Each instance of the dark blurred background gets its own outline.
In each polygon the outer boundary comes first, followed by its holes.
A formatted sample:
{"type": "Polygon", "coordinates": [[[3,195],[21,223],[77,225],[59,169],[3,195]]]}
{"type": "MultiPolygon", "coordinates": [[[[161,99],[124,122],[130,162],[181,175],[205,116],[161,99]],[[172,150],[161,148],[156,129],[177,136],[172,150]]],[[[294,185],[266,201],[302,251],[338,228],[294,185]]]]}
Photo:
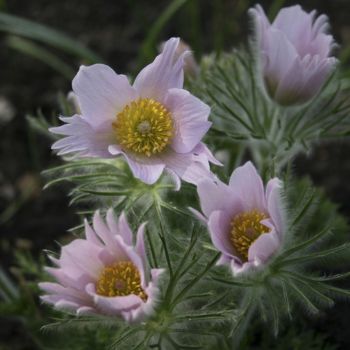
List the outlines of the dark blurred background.
{"type": "MultiPolygon", "coordinates": [[[[70,91],[72,78],[80,65],[99,61],[107,63],[118,72],[134,74],[156,54],[160,43],[171,36],[180,36],[190,45],[197,59],[212,51],[219,52],[245,42],[251,27],[246,11],[256,3],[248,0],[152,0],[133,1],[129,0],[109,1],[87,0],[83,1],[69,0],[52,1],[38,0],[0,0],[0,7],[0,139],[0,265],[8,272],[16,262],[12,251],[29,251],[36,259],[43,248],[53,248],[55,239],[66,234],[67,229],[78,222],[73,208],[69,208],[66,192],[59,187],[42,191],[43,181],[40,175],[41,171],[60,162],[50,151],[51,140],[29,128],[26,116],[42,114],[48,121],[59,113],[59,91],[64,95],[70,91]],[[54,29],[68,36],[72,41],[65,41],[45,27],[36,27],[12,16],[17,16],[54,29]],[[74,45],[74,41],[81,43],[91,51],[74,45]]],[[[341,212],[350,218],[350,183],[349,143],[346,139],[336,145],[331,143],[319,145],[309,157],[299,157],[296,170],[300,175],[309,174],[315,184],[324,188],[328,196],[338,204],[341,212]]],[[[301,5],[308,11],[314,9],[329,16],[333,34],[340,45],[336,55],[342,59],[345,72],[350,63],[350,0],[300,0],[301,5]]],[[[322,329],[328,325],[331,331],[331,343],[345,349],[350,343],[347,330],[350,313],[348,305],[341,305],[330,311],[326,322],[316,321],[309,326],[322,329]]],[[[293,5],[295,1],[260,1],[272,19],[281,6],[293,5]]],[[[10,327],[2,327],[6,322],[0,320],[0,349],[4,349],[1,338],[8,339],[17,333],[10,327]]]]}

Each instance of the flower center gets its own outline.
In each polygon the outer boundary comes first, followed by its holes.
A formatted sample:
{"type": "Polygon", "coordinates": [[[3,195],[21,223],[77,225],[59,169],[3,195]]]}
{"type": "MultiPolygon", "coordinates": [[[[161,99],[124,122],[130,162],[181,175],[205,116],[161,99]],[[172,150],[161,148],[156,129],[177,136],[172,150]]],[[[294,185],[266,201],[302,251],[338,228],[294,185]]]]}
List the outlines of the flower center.
{"type": "Polygon", "coordinates": [[[123,146],[126,150],[133,152],[140,155],[146,155],[147,157],[162,152],[169,143],[173,134],[173,123],[170,112],[160,103],[152,99],[146,98],[142,98],[134,101],[127,105],[121,112],[117,114],[115,122],[113,122],[113,126],[118,143],[123,146]]]}
{"type": "Polygon", "coordinates": [[[147,295],[141,286],[141,282],[140,275],[139,271],[133,263],[129,261],[121,261],[109,266],[104,268],[100,275],[96,285],[97,294],[104,296],[112,297],[119,296],[126,296],[132,294],[139,296],[143,301],[147,301],[147,295]]]}
{"type": "Polygon", "coordinates": [[[268,227],[260,223],[261,220],[269,218],[266,214],[257,210],[251,210],[237,215],[232,219],[231,224],[230,240],[233,245],[235,249],[241,256],[244,261],[248,261],[248,251],[251,245],[262,233],[267,233],[271,230],[268,227]]]}

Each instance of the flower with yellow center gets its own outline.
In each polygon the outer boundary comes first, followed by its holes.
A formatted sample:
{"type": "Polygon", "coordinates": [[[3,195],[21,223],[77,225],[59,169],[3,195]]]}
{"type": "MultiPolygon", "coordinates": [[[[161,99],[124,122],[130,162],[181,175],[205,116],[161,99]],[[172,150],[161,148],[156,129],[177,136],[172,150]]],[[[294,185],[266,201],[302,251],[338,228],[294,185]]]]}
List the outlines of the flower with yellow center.
{"type": "Polygon", "coordinates": [[[81,66],[72,83],[74,98],[77,103],[77,113],[71,117],[62,117],[63,125],[51,128],[51,132],[65,136],[53,144],[52,148],[59,151],[59,155],[73,153],[80,157],[115,158],[120,156],[126,160],[134,176],[147,184],[154,184],[164,172],[170,175],[179,189],[181,180],[196,184],[199,179],[212,176],[209,169],[209,162],[220,165],[202,141],[212,123],[208,121],[210,107],[183,88],[184,78],[184,62],[187,52],[179,49],[180,42],[179,38],[171,38],[164,45],[162,52],[148,65],[141,70],[132,85],[127,77],[102,64],[95,64],[87,67],[81,66]]]}
{"type": "Polygon", "coordinates": [[[132,294],[139,296],[143,301],[147,301],[147,296],[141,285],[140,273],[136,267],[132,262],[128,261],[120,261],[110,266],[105,267],[101,273],[96,286],[96,293],[103,296],[113,297],[118,296],[126,296],[132,294]]]}
{"type": "Polygon", "coordinates": [[[162,152],[169,143],[173,134],[173,123],[170,112],[160,103],[152,99],[144,98],[132,102],[125,107],[121,112],[117,114],[116,120],[113,124],[117,141],[125,150],[141,155],[149,157],[152,155],[162,152]]]}
{"type": "Polygon", "coordinates": [[[305,12],[300,5],[281,8],[273,22],[271,22],[260,5],[256,6],[248,10],[255,23],[255,27],[257,62],[261,69],[261,77],[264,81],[267,92],[275,101],[282,105],[302,104],[311,100],[323,86],[337,66],[337,60],[332,54],[336,45],[333,37],[329,33],[329,23],[326,15],[315,16],[317,11],[305,12]]]}
{"type": "Polygon", "coordinates": [[[231,226],[230,239],[235,249],[240,255],[243,261],[248,261],[248,251],[253,242],[263,233],[267,233],[271,230],[260,222],[264,219],[266,219],[269,217],[264,213],[260,212],[256,209],[236,215],[231,222],[231,226]]]}
{"type": "Polygon", "coordinates": [[[127,322],[133,323],[142,322],[153,314],[160,291],[158,281],[163,269],[153,269],[147,268],[147,259],[144,241],[144,223],[137,230],[135,245],[132,231],[123,212],[116,222],[113,209],[107,211],[106,220],[103,219],[98,211],[93,215],[92,226],[86,221],[85,226],[85,238],[76,239],[67,245],[63,246],[59,259],[51,258],[57,266],[53,268],[47,268],[48,273],[55,279],[56,283],[48,282],[40,283],[40,287],[46,294],[41,297],[43,301],[53,305],[56,309],[73,311],[78,315],[88,315],[97,314],[120,317],[127,322]]]}
{"type": "Polygon", "coordinates": [[[255,269],[259,266],[264,266],[280,247],[282,243],[282,237],[284,230],[284,221],[283,208],[280,194],[281,182],[277,177],[269,180],[265,188],[262,180],[251,161],[234,170],[232,174],[228,186],[217,179],[204,179],[198,184],[197,189],[203,214],[193,210],[196,216],[207,224],[213,245],[222,253],[217,265],[229,265],[234,275],[255,269]]]}

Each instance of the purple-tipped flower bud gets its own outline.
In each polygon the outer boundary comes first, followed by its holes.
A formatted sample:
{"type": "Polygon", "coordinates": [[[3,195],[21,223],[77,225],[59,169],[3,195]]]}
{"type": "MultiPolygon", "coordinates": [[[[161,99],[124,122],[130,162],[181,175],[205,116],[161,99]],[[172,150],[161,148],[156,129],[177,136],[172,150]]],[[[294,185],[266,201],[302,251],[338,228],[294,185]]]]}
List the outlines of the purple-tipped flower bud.
{"type": "Polygon", "coordinates": [[[271,98],[283,105],[300,104],[308,101],[318,92],[323,85],[336,64],[336,58],[330,56],[331,52],[335,45],[333,37],[327,34],[328,24],[328,18],[324,15],[316,16],[316,11],[307,13],[298,5],[281,9],[272,24],[268,20],[261,6],[257,5],[249,11],[255,21],[255,26],[258,49],[258,56],[266,88],[271,98]]]}

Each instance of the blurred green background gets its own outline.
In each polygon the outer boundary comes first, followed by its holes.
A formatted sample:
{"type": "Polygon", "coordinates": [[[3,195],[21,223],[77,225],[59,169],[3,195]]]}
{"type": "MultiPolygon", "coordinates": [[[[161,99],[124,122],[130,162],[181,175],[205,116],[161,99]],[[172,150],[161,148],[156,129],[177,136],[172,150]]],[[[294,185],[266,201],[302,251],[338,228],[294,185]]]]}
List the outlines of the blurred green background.
{"type": "MultiPolygon", "coordinates": [[[[3,269],[14,272],[13,266],[17,264],[13,251],[29,253],[37,259],[42,249],[55,247],[54,240],[66,234],[67,229],[79,221],[70,207],[63,188],[51,188],[45,192],[41,190],[43,182],[40,176],[40,171],[60,162],[50,151],[51,140],[29,128],[26,116],[42,115],[48,122],[56,117],[60,108],[60,91],[63,97],[71,88],[71,80],[80,65],[101,62],[107,63],[118,72],[134,74],[157,53],[160,43],[171,36],[179,36],[189,44],[198,60],[205,54],[214,51],[218,53],[246,42],[252,26],[246,12],[256,2],[245,0],[129,0],[109,1],[87,0],[83,1],[71,0],[50,1],[40,0],[1,0],[0,5],[0,214],[0,262],[3,269]]],[[[335,145],[331,143],[318,146],[308,159],[304,157],[298,158],[296,171],[301,175],[309,174],[317,185],[324,187],[327,194],[338,204],[342,213],[350,218],[350,185],[348,180],[350,175],[350,147],[347,139],[335,145]]],[[[300,0],[301,5],[308,11],[314,9],[329,16],[332,32],[340,46],[336,55],[341,58],[345,73],[350,62],[350,0],[300,0]]],[[[326,338],[340,350],[350,345],[348,331],[349,306],[340,304],[325,317],[309,325],[311,334],[314,328],[321,333],[327,329],[326,338]]],[[[17,343],[24,333],[17,323],[0,317],[0,349],[35,349],[30,344],[23,347],[17,343]]],[[[272,19],[280,7],[292,5],[295,1],[260,1],[272,19]]],[[[304,349],[301,345],[292,349],[304,349]]]]}

